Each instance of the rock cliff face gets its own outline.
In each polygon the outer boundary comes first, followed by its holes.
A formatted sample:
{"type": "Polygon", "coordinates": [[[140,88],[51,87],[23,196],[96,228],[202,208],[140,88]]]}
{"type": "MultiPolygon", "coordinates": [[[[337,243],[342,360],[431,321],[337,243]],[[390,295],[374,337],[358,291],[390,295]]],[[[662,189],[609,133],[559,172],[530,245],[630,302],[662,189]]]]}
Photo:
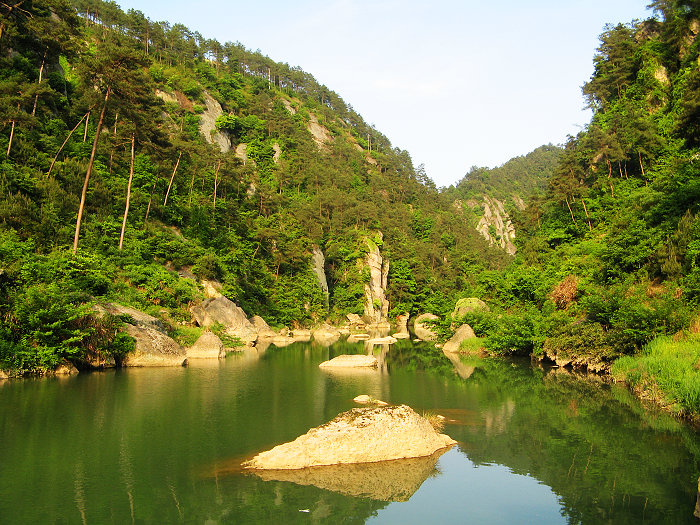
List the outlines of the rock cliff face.
{"type": "MultiPolygon", "coordinates": [[[[370,272],[370,281],[365,284],[365,296],[364,315],[366,320],[370,323],[375,323],[386,322],[388,317],[389,304],[385,294],[387,286],[389,267],[389,262],[383,260],[378,246],[369,239],[365,239],[369,249],[366,257],[365,262],[370,272]]],[[[381,231],[378,238],[382,239],[381,231]]]]}
{"type": "Polygon", "coordinates": [[[223,154],[231,149],[231,143],[228,137],[224,133],[220,133],[216,128],[216,120],[223,112],[221,105],[208,93],[204,91],[204,97],[206,109],[201,116],[200,130],[206,141],[211,144],[217,144],[223,154]]]}
{"type": "Polygon", "coordinates": [[[313,270],[319,284],[319,285],[324,293],[325,303],[326,308],[328,308],[329,302],[329,290],[325,270],[325,258],[323,252],[318,246],[313,246],[312,260],[313,270]]]}
{"type": "Polygon", "coordinates": [[[496,244],[505,250],[511,255],[516,254],[516,248],[512,241],[515,239],[515,229],[506,211],[502,202],[495,198],[484,196],[483,206],[484,208],[484,213],[477,226],[477,230],[491,245],[496,244]]]}

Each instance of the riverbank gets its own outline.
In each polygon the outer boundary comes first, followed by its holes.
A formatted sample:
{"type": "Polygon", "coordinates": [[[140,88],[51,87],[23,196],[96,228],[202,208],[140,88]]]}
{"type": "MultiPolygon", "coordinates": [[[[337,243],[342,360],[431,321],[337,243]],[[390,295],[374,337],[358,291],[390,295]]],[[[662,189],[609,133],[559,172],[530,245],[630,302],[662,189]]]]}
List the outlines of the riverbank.
{"type": "Polygon", "coordinates": [[[655,339],[646,345],[639,356],[623,356],[614,362],[610,373],[615,381],[624,381],[642,401],[651,402],[678,416],[689,419],[696,425],[700,423],[700,335],[695,334],[679,340],[666,336],[655,339]]]}

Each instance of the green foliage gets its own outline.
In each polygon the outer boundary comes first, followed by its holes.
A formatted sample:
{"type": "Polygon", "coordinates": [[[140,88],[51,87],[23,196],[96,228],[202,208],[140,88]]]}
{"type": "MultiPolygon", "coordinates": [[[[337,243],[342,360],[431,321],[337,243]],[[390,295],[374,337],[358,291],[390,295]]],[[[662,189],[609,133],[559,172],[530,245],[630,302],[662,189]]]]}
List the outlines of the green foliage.
{"type": "Polygon", "coordinates": [[[700,411],[700,372],[696,366],[700,358],[700,341],[695,335],[684,340],[676,341],[666,336],[651,340],[639,355],[622,357],[614,363],[612,372],[615,377],[626,381],[634,388],[644,392],[658,402],[671,407],[676,412],[687,415],[697,415],[700,411]]]}

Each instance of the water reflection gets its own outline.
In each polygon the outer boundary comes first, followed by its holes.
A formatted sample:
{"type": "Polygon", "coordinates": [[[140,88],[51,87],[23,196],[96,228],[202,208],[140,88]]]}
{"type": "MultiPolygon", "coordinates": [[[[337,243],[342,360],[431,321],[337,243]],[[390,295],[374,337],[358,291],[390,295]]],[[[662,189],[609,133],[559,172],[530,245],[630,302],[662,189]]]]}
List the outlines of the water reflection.
{"type": "Polygon", "coordinates": [[[694,430],[662,413],[644,410],[626,389],[589,378],[512,361],[458,357],[451,361],[439,349],[402,340],[393,345],[372,346],[341,341],[327,348],[315,343],[249,349],[209,366],[169,369],[133,369],[81,375],[63,380],[44,379],[0,381],[0,521],[10,523],[309,523],[363,522],[371,518],[381,522],[541,522],[543,514],[574,523],[696,523],[692,516],[700,467],[700,443],[694,430]],[[360,393],[447,417],[445,432],[461,443],[439,459],[436,468],[398,469],[396,474],[329,474],[319,480],[267,481],[253,475],[227,475],[225,467],[234,460],[291,440],[356,405],[351,400],[360,393]],[[339,354],[372,352],[381,362],[381,369],[357,374],[328,374],[317,365],[339,354]],[[379,485],[407,474],[395,489],[379,485]]]}
{"type": "Polygon", "coordinates": [[[442,449],[431,456],[371,463],[322,466],[293,470],[263,470],[253,471],[253,474],[266,481],[284,481],[302,485],[312,485],[322,489],[360,498],[369,498],[381,501],[408,501],[428,477],[439,475],[436,465],[438,458],[448,449],[442,449]]]}

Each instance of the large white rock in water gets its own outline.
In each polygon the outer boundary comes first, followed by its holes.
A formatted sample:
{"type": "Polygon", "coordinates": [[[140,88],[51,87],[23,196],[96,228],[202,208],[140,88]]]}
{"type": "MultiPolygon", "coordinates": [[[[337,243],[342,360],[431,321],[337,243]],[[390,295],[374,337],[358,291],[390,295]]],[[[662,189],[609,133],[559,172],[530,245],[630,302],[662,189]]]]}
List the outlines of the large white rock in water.
{"type": "Polygon", "coordinates": [[[194,345],[187,350],[187,359],[210,358],[216,359],[225,357],[226,353],[222,342],[216,334],[207,331],[202,334],[195,343],[194,345]]]}
{"type": "Polygon", "coordinates": [[[405,405],[384,407],[356,408],[341,414],[329,422],[313,429],[291,442],[277,446],[270,450],[259,454],[242,465],[248,469],[297,469],[325,465],[366,463],[417,457],[429,456],[439,450],[453,445],[457,442],[446,435],[438,433],[427,420],[405,405]]]}
{"type": "Polygon", "coordinates": [[[437,337],[436,333],[429,327],[424,324],[425,321],[432,321],[437,320],[440,318],[433,314],[429,313],[425,313],[420,315],[415,319],[414,324],[414,332],[416,336],[420,339],[424,341],[435,341],[437,337]]]}
{"type": "Polygon", "coordinates": [[[378,365],[378,361],[376,357],[368,355],[362,355],[359,354],[355,355],[340,355],[328,361],[322,362],[318,367],[325,368],[360,368],[371,367],[376,368],[378,365]]]}

